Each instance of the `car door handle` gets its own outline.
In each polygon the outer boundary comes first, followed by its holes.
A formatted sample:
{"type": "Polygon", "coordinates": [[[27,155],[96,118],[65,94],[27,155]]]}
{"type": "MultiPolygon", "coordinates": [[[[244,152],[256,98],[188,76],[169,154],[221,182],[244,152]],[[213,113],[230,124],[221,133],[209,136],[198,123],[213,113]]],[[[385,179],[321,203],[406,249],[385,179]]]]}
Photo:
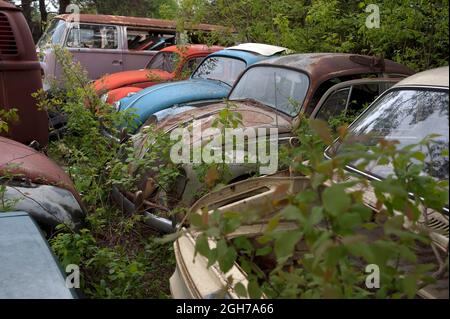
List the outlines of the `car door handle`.
{"type": "Polygon", "coordinates": [[[123,61],[121,60],[113,60],[112,64],[115,65],[122,65],[123,61]]]}

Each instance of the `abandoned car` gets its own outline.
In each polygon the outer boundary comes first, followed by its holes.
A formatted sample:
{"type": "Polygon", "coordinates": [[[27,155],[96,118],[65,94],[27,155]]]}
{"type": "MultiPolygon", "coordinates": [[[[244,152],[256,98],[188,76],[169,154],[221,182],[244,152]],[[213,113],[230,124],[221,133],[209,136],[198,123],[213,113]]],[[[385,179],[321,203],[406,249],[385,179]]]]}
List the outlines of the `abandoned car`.
{"type": "Polygon", "coordinates": [[[63,273],[60,265],[57,261],[41,231],[30,215],[25,212],[17,211],[14,211],[0,214],[0,299],[73,299],[78,297],[74,289],[67,285],[66,277],[63,273]]]}
{"type": "Polygon", "coordinates": [[[29,213],[41,226],[53,228],[59,224],[64,224],[73,229],[79,228],[84,217],[84,213],[81,199],[70,178],[63,169],[43,154],[31,148],[17,142],[1,137],[0,138],[0,199],[0,212],[4,211],[19,210],[29,213]]]}
{"type": "MultiPolygon", "coordinates": [[[[449,158],[441,152],[449,147],[449,107],[448,103],[449,67],[443,67],[414,75],[400,82],[385,92],[361,114],[349,128],[349,135],[354,137],[374,133],[375,139],[371,138],[364,140],[374,144],[381,139],[400,141],[399,147],[414,145],[430,134],[436,134],[436,147],[427,154],[425,169],[423,173],[440,180],[448,180],[449,158]]],[[[310,181],[305,177],[292,175],[288,170],[272,175],[238,182],[208,194],[195,203],[191,208],[191,214],[203,214],[206,210],[210,215],[213,211],[241,213],[257,210],[260,216],[271,216],[287,205],[288,201],[282,201],[291,195],[300,193],[310,181]]],[[[208,268],[208,260],[202,256],[195,255],[195,239],[198,235],[197,231],[190,229],[174,243],[177,268],[169,281],[173,298],[213,298],[224,295],[230,298],[239,298],[238,294],[226,284],[228,276],[233,276],[234,282],[241,282],[244,286],[248,285],[247,275],[237,262],[226,275],[215,264],[208,268]]],[[[440,211],[428,209],[423,211],[418,223],[429,235],[436,249],[432,249],[431,245],[419,245],[418,264],[424,264],[434,260],[433,274],[439,274],[437,259],[448,260],[449,230],[448,201],[446,206],[440,211]]],[[[417,293],[418,297],[448,299],[448,267],[441,276],[435,275],[436,282],[425,285],[417,293]]],[[[391,166],[383,164],[369,166],[370,170],[362,172],[353,163],[347,166],[348,172],[364,179],[379,180],[388,176],[393,171],[391,166]]],[[[229,239],[242,235],[252,238],[263,233],[269,219],[257,221],[253,224],[244,225],[229,235],[229,239]]],[[[363,196],[365,205],[376,215],[379,209],[373,192],[369,189],[363,196]]],[[[345,147],[337,139],[334,144],[325,151],[325,157],[332,158],[331,149],[339,151],[345,147]]],[[[283,220],[279,226],[288,229],[295,229],[295,223],[283,220]]],[[[371,240],[376,240],[377,235],[367,230],[364,234],[371,240]]],[[[399,266],[408,269],[408,264],[399,266]]],[[[350,138],[346,141],[355,141],[350,138]]]]}
{"type": "Polygon", "coordinates": [[[189,77],[198,65],[206,56],[224,48],[219,46],[208,46],[199,44],[197,45],[178,45],[170,46],[161,50],[154,56],[151,59],[144,69],[127,71],[106,75],[93,83],[94,88],[98,95],[101,96],[103,101],[112,104],[133,92],[137,92],[144,88],[154,85],[160,82],[167,82],[173,80],[181,80],[189,77]]]}
{"type": "MultiPolygon", "coordinates": [[[[79,62],[86,69],[91,80],[95,80],[107,74],[143,68],[157,51],[165,47],[179,43],[181,35],[176,29],[176,21],[168,20],[119,16],[86,14],[78,14],[79,21],[74,21],[74,14],[63,14],[55,17],[37,44],[37,49],[40,55],[45,86],[49,88],[52,81],[61,79],[62,71],[58,63],[52,46],[58,45],[67,49],[73,55],[73,60],[79,62]]],[[[223,28],[219,26],[200,24],[193,27],[186,32],[186,38],[190,38],[190,32],[203,32],[207,33],[223,28]]],[[[195,35],[190,42],[195,43],[195,35]]]]}
{"type": "Polygon", "coordinates": [[[174,106],[181,106],[184,104],[197,102],[197,106],[214,101],[221,100],[227,96],[234,83],[244,69],[250,65],[257,62],[286,51],[286,48],[260,44],[247,43],[225,49],[209,55],[197,68],[188,80],[156,85],[142,90],[137,93],[117,101],[115,104],[117,111],[131,110],[137,115],[136,124],[141,127],[151,115],[164,109],[174,106]]]}
{"type": "MultiPolygon", "coordinates": [[[[186,127],[198,120],[197,125],[203,130],[209,129],[220,116],[220,112],[231,105],[230,110],[241,115],[241,126],[247,129],[265,129],[264,138],[277,146],[288,145],[295,136],[293,130],[299,117],[312,112],[315,118],[328,120],[343,113],[357,114],[363,110],[365,104],[370,102],[390,86],[413,72],[406,67],[388,60],[380,61],[378,66],[374,63],[375,59],[371,57],[346,54],[295,54],[263,61],[253,65],[244,72],[231,91],[227,101],[198,108],[194,106],[176,107],[155,113],[151,119],[156,125],[156,129],[169,134],[177,128],[186,127]],[[271,128],[277,130],[276,138],[269,136],[271,128]],[[372,78],[363,78],[371,75],[376,76],[372,78]]],[[[167,204],[173,203],[189,207],[195,200],[198,193],[205,186],[192,163],[183,163],[178,177],[171,190],[166,190],[167,204]]],[[[231,162],[228,166],[229,175],[227,179],[228,184],[257,174],[258,169],[256,164],[250,162],[245,164],[231,162]]],[[[153,170],[139,172],[138,192],[145,194],[147,203],[161,197],[160,191],[156,186],[151,193],[146,187],[156,174],[153,170]]],[[[145,126],[141,132],[132,138],[136,157],[143,158],[151,146],[151,142],[145,132],[145,126]]],[[[126,210],[132,212],[137,208],[133,203],[139,196],[116,188],[114,197],[126,210]]],[[[149,223],[164,232],[173,231],[172,223],[166,219],[157,218],[149,212],[156,209],[150,209],[146,213],[149,223]]],[[[190,141],[191,145],[206,139],[200,135],[190,141]]],[[[274,166],[274,172],[278,171],[278,163],[264,163],[274,166]]],[[[136,170],[131,170],[129,174],[138,174],[136,170]]],[[[228,154],[233,159],[237,154],[228,154]]]]}

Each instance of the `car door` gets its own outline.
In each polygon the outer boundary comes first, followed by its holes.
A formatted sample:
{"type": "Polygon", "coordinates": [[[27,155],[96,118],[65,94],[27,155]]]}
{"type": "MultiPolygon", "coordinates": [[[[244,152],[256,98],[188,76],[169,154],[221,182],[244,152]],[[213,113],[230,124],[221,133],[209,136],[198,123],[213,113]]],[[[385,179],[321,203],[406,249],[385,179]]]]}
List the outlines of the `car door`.
{"type": "Polygon", "coordinates": [[[123,69],[123,50],[121,38],[121,31],[120,27],[112,25],[88,24],[81,23],[77,29],[72,23],[65,42],[65,46],[73,56],[73,60],[80,63],[88,71],[88,77],[92,80],[97,79],[106,74],[121,72],[123,69]]]}
{"type": "Polygon", "coordinates": [[[344,123],[349,124],[370,104],[382,93],[401,79],[393,78],[371,78],[367,79],[362,79],[347,81],[337,84],[332,87],[324,94],[311,114],[311,118],[323,120],[328,122],[332,128],[336,128],[344,123]]]}

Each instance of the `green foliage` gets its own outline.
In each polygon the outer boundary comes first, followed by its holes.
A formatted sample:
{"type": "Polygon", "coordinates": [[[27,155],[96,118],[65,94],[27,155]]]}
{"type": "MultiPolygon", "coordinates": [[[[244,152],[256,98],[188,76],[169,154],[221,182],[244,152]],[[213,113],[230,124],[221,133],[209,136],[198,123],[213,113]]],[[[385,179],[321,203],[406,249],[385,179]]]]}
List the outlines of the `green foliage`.
{"type": "MultiPolygon", "coordinates": [[[[63,136],[51,142],[49,146],[49,155],[64,167],[71,176],[77,189],[81,194],[87,215],[84,227],[79,233],[73,233],[63,226],[58,227],[58,232],[50,240],[51,246],[63,265],[74,264],[79,265],[81,272],[81,290],[90,298],[142,298],[146,297],[163,298],[168,296],[168,279],[173,270],[174,261],[169,244],[159,244],[154,241],[156,234],[152,233],[145,224],[141,214],[125,215],[120,208],[113,205],[110,194],[113,185],[121,187],[131,185],[131,180],[127,183],[128,171],[122,172],[118,163],[122,154],[120,144],[104,136],[104,129],[116,135],[120,127],[133,125],[133,116],[122,112],[115,112],[111,106],[102,102],[89,84],[85,72],[79,64],[72,63],[72,58],[68,52],[56,46],[55,53],[63,71],[63,87],[53,88],[50,95],[39,92],[35,95],[39,101],[39,107],[53,112],[66,114],[68,119],[67,128],[63,136]]],[[[156,159],[161,149],[154,149],[153,155],[148,155],[147,160],[156,159]]],[[[165,178],[167,167],[160,170],[162,182],[165,178]]],[[[130,160],[123,165],[133,165],[130,160]]]]}
{"type": "MultiPolygon", "coordinates": [[[[192,167],[196,173],[197,177],[203,184],[203,189],[199,190],[199,196],[216,187],[219,187],[227,184],[232,176],[228,165],[225,160],[227,155],[225,152],[225,147],[222,150],[221,162],[206,163],[202,161],[202,164],[196,164],[192,167]]],[[[235,129],[242,126],[242,115],[238,112],[235,111],[236,105],[228,101],[227,100],[225,107],[219,111],[218,115],[214,120],[211,125],[212,128],[220,129],[220,138],[222,142],[221,145],[225,146],[225,130],[230,128],[235,129]]],[[[233,145],[233,149],[235,149],[237,145],[233,145]]],[[[215,138],[215,136],[210,138],[211,140],[215,138]]],[[[202,154],[204,145],[202,145],[202,154]]]]}
{"type": "Polygon", "coordinates": [[[235,33],[212,34],[216,42],[227,43],[236,41],[245,42],[259,42],[284,46],[299,52],[337,52],[356,53],[382,56],[404,64],[417,71],[439,66],[448,65],[448,0],[436,1],[406,0],[398,1],[386,0],[376,2],[380,10],[380,28],[367,28],[365,23],[371,12],[364,12],[371,1],[360,1],[318,0],[310,1],[288,0],[218,0],[213,2],[204,0],[183,0],[180,5],[180,14],[187,13],[179,18],[185,25],[188,21],[214,23],[235,29],[235,33]]]}
{"type": "Polygon", "coordinates": [[[132,16],[141,17],[160,18],[169,19],[174,17],[177,7],[177,2],[174,0],[131,0],[127,1],[113,0],[104,1],[100,0],[77,0],[77,4],[81,6],[83,12],[112,15],[132,16]]]}
{"type": "Polygon", "coordinates": [[[12,124],[18,121],[18,113],[17,115],[18,110],[16,108],[12,108],[7,110],[2,108],[1,110],[0,108],[0,133],[8,133],[9,131],[9,124],[12,124]]]}
{"type": "Polygon", "coordinates": [[[2,171],[0,177],[0,212],[4,212],[13,211],[16,205],[20,200],[19,198],[7,198],[6,194],[7,186],[11,186],[11,182],[16,178],[20,178],[21,176],[13,173],[13,169],[17,168],[17,164],[8,164],[2,167],[2,171]]]}

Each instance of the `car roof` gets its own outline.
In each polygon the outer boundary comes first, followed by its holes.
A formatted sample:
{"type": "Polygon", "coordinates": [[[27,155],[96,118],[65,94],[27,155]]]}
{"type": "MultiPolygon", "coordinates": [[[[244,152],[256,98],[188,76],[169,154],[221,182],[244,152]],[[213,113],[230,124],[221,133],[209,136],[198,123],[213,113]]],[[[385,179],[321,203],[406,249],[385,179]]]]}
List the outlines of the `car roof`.
{"type": "Polygon", "coordinates": [[[209,46],[202,44],[189,44],[187,45],[172,45],[160,50],[160,52],[174,52],[187,56],[198,54],[202,54],[203,53],[208,54],[224,49],[223,47],[219,46],[209,46]]]}
{"type": "Polygon", "coordinates": [[[255,53],[269,57],[279,53],[290,51],[290,50],[284,47],[277,46],[264,44],[260,43],[244,43],[231,47],[225,48],[228,50],[235,50],[246,51],[250,52],[255,53]]]}
{"type": "Polygon", "coordinates": [[[233,58],[237,58],[245,61],[247,65],[249,65],[268,58],[267,57],[267,56],[252,52],[233,49],[234,50],[225,49],[213,53],[208,56],[209,57],[220,56],[233,58]]]}
{"type": "Polygon", "coordinates": [[[303,71],[310,75],[312,80],[319,79],[323,77],[332,75],[335,77],[341,74],[347,74],[381,72],[384,70],[388,73],[413,74],[414,71],[405,66],[387,59],[383,59],[375,57],[355,54],[337,53],[308,53],[304,54],[296,54],[274,57],[258,63],[257,65],[264,64],[276,65],[288,67],[303,71]]]}
{"type": "Polygon", "coordinates": [[[445,66],[443,67],[437,68],[421,72],[413,75],[403,80],[394,86],[396,87],[407,86],[432,86],[449,87],[449,66],[445,66]]]}
{"type": "MultiPolygon", "coordinates": [[[[177,31],[177,22],[173,20],[169,20],[148,18],[138,17],[122,16],[108,15],[86,14],[79,14],[79,22],[84,23],[92,23],[114,25],[132,26],[139,27],[167,30],[177,31]]],[[[198,24],[188,28],[189,30],[212,31],[218,31],[226,29],[222,26],[207,24],[198,24]]],[[[55,19],[63,20],[68,22],[72,20],[73,18],[71,14],[63,14],[55,17],[55,19]]]]}

